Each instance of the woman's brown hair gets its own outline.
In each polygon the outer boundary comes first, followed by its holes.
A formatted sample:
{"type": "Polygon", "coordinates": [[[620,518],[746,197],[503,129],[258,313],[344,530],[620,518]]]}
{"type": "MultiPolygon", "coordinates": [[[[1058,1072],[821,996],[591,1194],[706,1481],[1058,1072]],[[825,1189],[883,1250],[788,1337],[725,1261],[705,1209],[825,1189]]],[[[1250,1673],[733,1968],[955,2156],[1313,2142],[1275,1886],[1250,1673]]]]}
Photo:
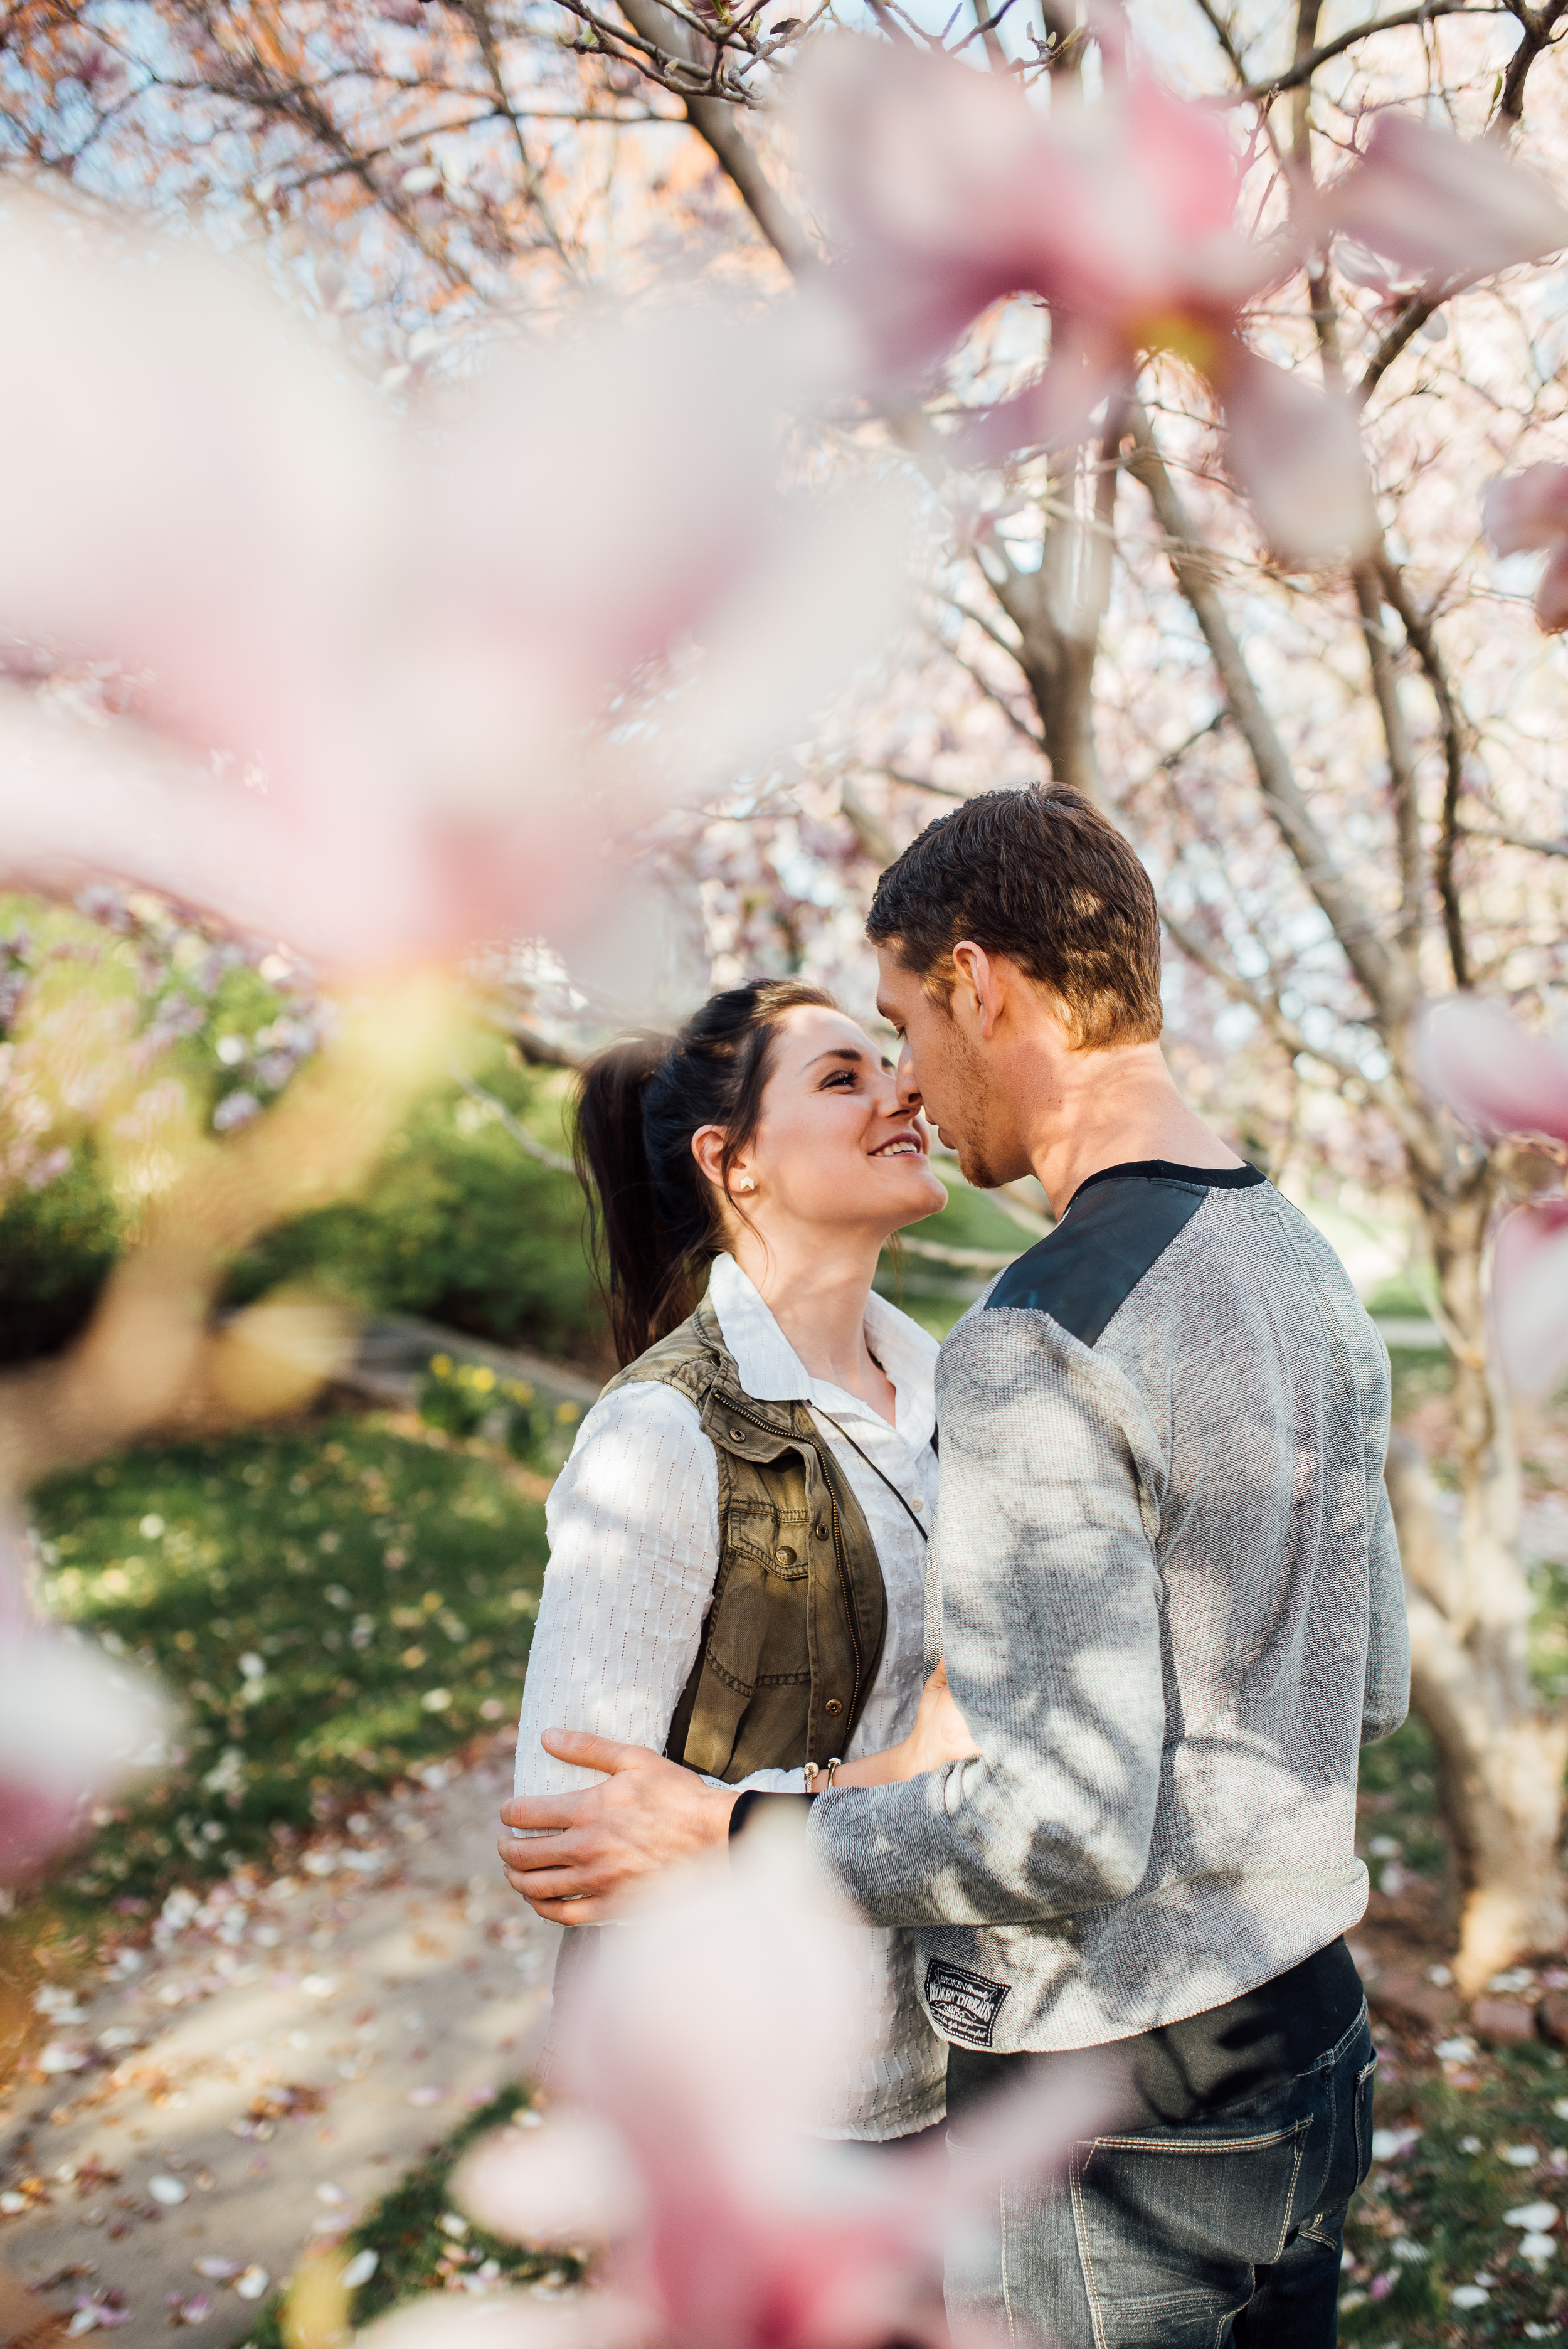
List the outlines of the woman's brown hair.
{"type": "Polygon", "coordinates": [[[731,1167],[757,1130],[779,1020],[797,1006],[836,1007],[821,989],[792,980],[755,979],[713,996],[675,1036],[646,1033],[609,1047],[586,1064],[579,1080],[573,1125],[573,1159],[589,1203],[592,1242],[618,1360],[624,1367],[688,1317],[701,1296],[709,1263],[727,1244],[718,1192],[701,1173],[691,1150],[692,1137],[706,1125],[725,1131],[720,1179],[727,1197],[731,1167]]]}

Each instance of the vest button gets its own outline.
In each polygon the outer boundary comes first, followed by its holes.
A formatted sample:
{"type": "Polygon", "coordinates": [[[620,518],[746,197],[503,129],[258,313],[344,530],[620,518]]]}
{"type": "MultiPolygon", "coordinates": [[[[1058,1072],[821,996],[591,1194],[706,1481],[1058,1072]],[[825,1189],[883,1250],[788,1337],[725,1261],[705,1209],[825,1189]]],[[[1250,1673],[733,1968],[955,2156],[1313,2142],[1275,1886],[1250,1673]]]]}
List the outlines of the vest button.
{"type": "Polygon", "coordinates": [[[740,1442],[745,1441],[745,1431],[738,1427],[733,1426],[728,1429],[728,1436],[732,1441],[740,1442]]]}
{"type": "Polygon", "coordinates": [[[813,1527],[813,1537],[819,1540],[825,1540],[827,1537],[826,1526],[820,1520],[813,1527]]]}
{"type": "Polygon", "coordinates": [[[825,1703],[824,1710],[830,1715],[838,1715],[843,1711],[841,1701],[835,1698],[829,1698],[825,1703]]]}
{"type": "Polygon", "coordinates": [[[775,1555],[777,1562],[787,1565],[796,1562],[796,1553],[791,1547],[780,1547],[776,1550],[775,1555]]]}

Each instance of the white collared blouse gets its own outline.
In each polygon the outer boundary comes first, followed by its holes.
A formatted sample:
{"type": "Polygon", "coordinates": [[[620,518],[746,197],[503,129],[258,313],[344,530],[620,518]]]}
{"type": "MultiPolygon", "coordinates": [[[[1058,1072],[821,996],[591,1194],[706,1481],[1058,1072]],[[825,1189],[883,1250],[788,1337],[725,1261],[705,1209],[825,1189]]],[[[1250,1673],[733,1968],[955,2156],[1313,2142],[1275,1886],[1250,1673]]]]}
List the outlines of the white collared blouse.
{"type": "MultiPolygon", "coordinates": [[[[597,1774],[554,1760],[538,1742],[545,1727],[578,1728],[661,1751],[696,1657],[718,1566],[717,1463],[696,1406],[674,1388],[653,1381],[620,1388],[589,1411],[546,1508],[551,1554],[529,1661],[519,1732],[515,1791],[533,1796],[600,1784],[597,1774]]],[[[874,1292],[864,1319],[868,1341],[895,1391],[893,1425],[859,1397],[808,1373],[748,1277],[727,1254],[714,1261],[708,1296],[745,1391],[758,1400],[806,1402],[861,1506],[881,1561],[889,1608],[883,1654],[845,1758],[896,1744],[913,1725],[925,1673],[923,1617],[926,1546],[910,1513],[929,1527],[937,1494],[934,1382],[936,1340],[874,1292]]],[[[821,2121],[824,2134],[880,2141],[938,2121],[944,2109],[945,2048],[926,2024],[914,1992],[913,1939],[898,1930],[866,1928],[868,2019],[885,2000],[890,2020],[821,2121]]],[[[803,1792],[802,1771],[759,1771],[743,1782],[749,1788],[803,1792]]]]}

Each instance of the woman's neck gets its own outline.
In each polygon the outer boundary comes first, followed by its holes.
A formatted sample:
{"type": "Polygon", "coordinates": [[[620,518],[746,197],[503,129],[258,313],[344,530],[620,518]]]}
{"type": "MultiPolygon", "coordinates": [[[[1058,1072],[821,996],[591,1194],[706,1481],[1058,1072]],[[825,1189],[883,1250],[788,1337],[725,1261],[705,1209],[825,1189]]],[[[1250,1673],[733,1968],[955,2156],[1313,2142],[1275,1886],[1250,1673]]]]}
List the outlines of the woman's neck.
{"type": "Polygon", "coordinates": [[[880,1250],[877,1241],[850,1236],[827,1241],[820,1227],[799,1237],[769,1234],[766,1246],[756,1232],[743,1228],[732,1236],[729,1251],[752,1282],[805,1369],[812,1377],[860,1396],[891,1422],[894,1418],[895,1398],[892,1383],[869,1352],[864,1332],[865,1312],[880,1250]]]}

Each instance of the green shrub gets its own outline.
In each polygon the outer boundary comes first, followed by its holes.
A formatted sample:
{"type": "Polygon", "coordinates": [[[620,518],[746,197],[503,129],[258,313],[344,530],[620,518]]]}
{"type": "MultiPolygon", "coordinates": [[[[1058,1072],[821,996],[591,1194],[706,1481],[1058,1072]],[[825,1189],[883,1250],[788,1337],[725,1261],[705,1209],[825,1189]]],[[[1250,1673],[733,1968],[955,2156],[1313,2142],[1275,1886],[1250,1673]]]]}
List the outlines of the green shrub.
{"type": "Polygon", "coordinates": [[[66,1172],[38,1190],[20,1184],[0,1195],[0,1361],[16,1361],[57,1351],[77,1336],[91,1315],[99,1289],[119,1247],[121,1225],[119,1209],[90,1153],[82,1153],[66,1172]]]}
{"type": "MultiPolygon", "coordinates": [[[[234,1268],[229,1300],[244,1304],[283,1279],[307,1278],[367,1309],[413,1314],[439,1321],[500,1343],[525,1343],[548,1353],[593,1358],[598,1319],[583,1244],[582,1195],[573,1177],[528,1157],[496,1118],[451,1083],[418,1102],[362,1198],[320,1210],[267,1236],[234,1268]]],[[[484,1069],[484,1082],[520,1119],[552,1120],[548,1083],[503,1063],[484,1069]]]]}

